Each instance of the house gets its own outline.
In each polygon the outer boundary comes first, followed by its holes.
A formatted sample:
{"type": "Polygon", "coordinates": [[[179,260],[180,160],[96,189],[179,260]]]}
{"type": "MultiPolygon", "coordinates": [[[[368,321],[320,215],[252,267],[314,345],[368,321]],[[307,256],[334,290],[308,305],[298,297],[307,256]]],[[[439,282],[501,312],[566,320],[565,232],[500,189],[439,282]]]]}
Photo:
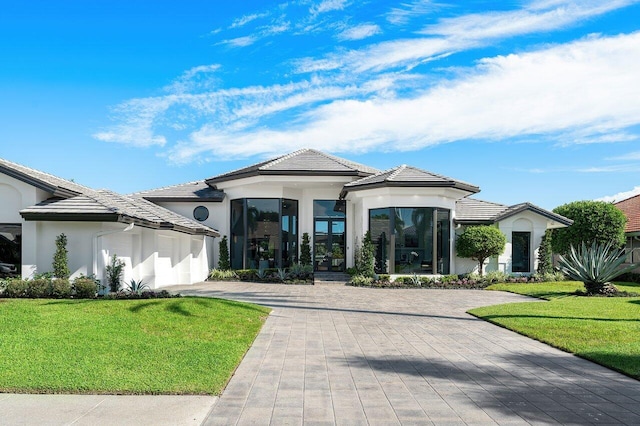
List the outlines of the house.
{"type": "Polygon", "coordinates": [[[490,261],[486,269],[525,274],[535,273],[538,246],[546,230],[571,225],[571,220],[528,203],[507,206],[472,198],[480,190],[477,186],[414,167],[403,165],[383,171],[313,149],[302,150],[199,181],[125,195],[93,190],[7,161],[0,162],[0,200],[10,208],[0,216],[5,236],[22,235],[22,276],[50,269],[55,236],[63,232],[68,235],[72,272],[102,276],[109,255],[116,254],[127,262],[126,278],[144,279],[153,288],[179,283],[186,284],[204,280],[207,270],[218,263],[216,236],[228,236],[231,261],[233,269],[262,268],[285,268],[297,262],[303,233],[310,234],[314,270],[320,272],[341,272],[354,265],[354,253],[367,231],[371,232],[376,250],[376,268],[379,273],[406,274],[447,274],[471,272],[477,268],[475,261],[456,257],[454,247],[455,237],[468,225],[484,224],[496,226],[507,236],[507,247],[502,255],[490,261]]]}
{"type": "Polygon", "coordinates": [[[625,226],[627,260],[627,263],[640,263],[640,194],[639,194],[613,204],[617,207],[624,213],[627,218],[627,222],[625,226]]]}

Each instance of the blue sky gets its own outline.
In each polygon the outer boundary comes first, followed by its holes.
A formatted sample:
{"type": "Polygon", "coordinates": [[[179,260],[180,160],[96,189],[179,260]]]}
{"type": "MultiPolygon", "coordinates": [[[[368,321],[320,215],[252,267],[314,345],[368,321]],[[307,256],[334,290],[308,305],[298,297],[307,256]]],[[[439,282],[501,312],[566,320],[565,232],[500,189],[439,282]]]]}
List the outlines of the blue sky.
{"type": "Polygon", "coordinates": [[[601,198],[640,190],[640,3],[628,0],[450,1],[409,0],[392,1],[307,0],[283,2],[259,1],[220,2],[204,1],[40,1],[0,3],[0,156],[96,188],[107,188],[124,193],[202,179],[270,157],[305,147],[316,148],[382,169],[408,164],[476,184],[483,190],[476,198],[508,204],[529,201],[549,209],[570,201],[601,198]]]}

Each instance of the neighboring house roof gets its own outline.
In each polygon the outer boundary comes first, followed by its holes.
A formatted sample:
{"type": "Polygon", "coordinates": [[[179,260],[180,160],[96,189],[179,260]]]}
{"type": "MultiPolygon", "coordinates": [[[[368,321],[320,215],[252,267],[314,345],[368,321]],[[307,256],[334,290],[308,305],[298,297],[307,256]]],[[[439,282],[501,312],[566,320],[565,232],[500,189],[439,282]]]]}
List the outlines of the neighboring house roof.
{"type": "Polygon", "coordinates": [[[233,171],[204,180],[207,184],[212,185],[216,183],[260,175],[296,175],[319,176],[353,176],[360,177],[367,176],[380,172],[377,169],[312,149],[302,149],[282,156],[233,171]]]}
{"type": "Polygon", "coordinates": [[[567,218],[537,206],[530,203],[522,203],[510,206],[469,198],[464,198],[456,201],[456,215],[455,222],[463,224],[486,224],[498,222],[512,216],[525,211],[531,211],[565,226],[571,225],[573,221],[567,218]]]}
{"type": "Polygon", "coordinates": [[[81,194],[90,189],[90,188],[78,184],[69,180],[64,179],[0,158],[0,172],[21,181],[47,192],[56,197],[69,198],[81,194]]]}
{"type": "Polygon", "coordinates": [[[225,195],[223,191],[215,189],[208,185],[203,181],[196,181],[187,183],[134,193],[133,196],[138,196],[150,201],[159,202],[203,201],[220,202],[223,200],[225,195]]]}
{"type": "Polygon", "coordinates": [[[219,232],[207,226],[166,209],[142,198],[138,197],[122,195],[106,190],[88,190],[85,194],[67,199],[52,198],[20,211],[21,216],[26,220],[67,221],[93,221],[131,223],[144,227],[153,229],[170,230],[188,234],[206,235],[215,237],[220,236],[219,232]]]}
{"type": "Polygon", "coordinates": [[[625,233],[631,233],[640,232],[640,194],[613,204],[618,208],[624,213],[627,218],[627,222],[625,228],[625,233]]]}
{"type": "Polygon", "coordinates": [[[341,196],[343,197],[348,192],[367,189],[390,186],[399,187],[446,187],[455,188],[474,193],[481,191],[477,186],[417,168],[405,165],[397,167],[348,183],[344,187],[341,196]]]}

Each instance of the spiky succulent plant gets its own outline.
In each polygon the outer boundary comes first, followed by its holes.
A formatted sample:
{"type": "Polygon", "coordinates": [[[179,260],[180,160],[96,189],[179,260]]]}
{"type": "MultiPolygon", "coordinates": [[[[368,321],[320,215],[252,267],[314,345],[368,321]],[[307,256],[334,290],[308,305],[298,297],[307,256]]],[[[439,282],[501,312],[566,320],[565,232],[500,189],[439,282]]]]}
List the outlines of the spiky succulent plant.
{"type": "Polygon", "coordinates": [[[586,290],[588,294],[604,294],[608,283],[617,277],[638,267],[638,265],[634,264],[622,266],[626,258],[625,250],[616,246],[611,242],[603,244],[599,244],[594,241],[588,247],[584,242],[577,249],[572,245],[569,252],[564,256],[560,256],[559,261],[559,267],[562,272],[573,279],[583,282],[586,290]]]}

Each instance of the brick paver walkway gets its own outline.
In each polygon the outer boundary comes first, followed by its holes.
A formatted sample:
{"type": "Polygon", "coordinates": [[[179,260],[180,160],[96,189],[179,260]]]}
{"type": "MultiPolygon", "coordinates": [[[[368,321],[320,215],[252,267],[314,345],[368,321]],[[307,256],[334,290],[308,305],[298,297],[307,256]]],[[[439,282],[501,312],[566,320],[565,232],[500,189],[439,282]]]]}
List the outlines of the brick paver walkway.
{"type": "Polygon", "coordinates": [[[195,294],[247,301],[269,306],[274,309],[260,334],[205,422],[210,425],[257,424],[287,425],[308,424],[380,425],[403,424],[502,424],[640,424],[640,382],[465,314],[471,307],[532,300],[521,296],[498,292],[454,290],[389,290],[354,288],[337,285],[305,286],[235,283],[205,283],[195,286],[174,288],[185,294],[195,294]]]}

